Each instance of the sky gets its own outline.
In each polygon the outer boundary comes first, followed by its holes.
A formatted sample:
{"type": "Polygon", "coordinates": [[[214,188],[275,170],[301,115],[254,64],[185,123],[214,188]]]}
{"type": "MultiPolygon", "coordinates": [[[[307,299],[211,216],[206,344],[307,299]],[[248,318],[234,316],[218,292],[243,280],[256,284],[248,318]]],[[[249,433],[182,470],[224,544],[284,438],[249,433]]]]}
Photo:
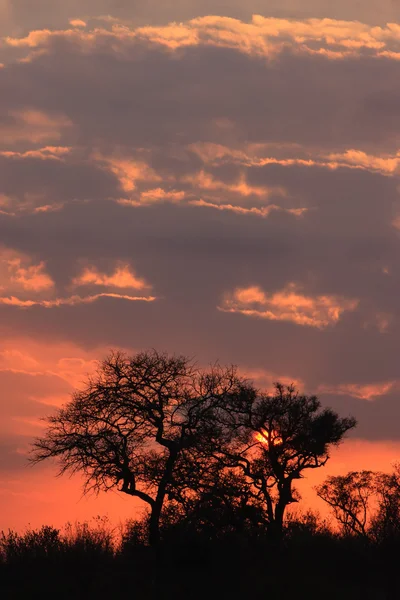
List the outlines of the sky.
{"type": "Polygon", "coordinates": [[[305,393],[313,393],[343,416],[355,415],[358,425],[325,468],[301,484],[306,500],[319,507],[311,487],[329,474],[364,468],[387,470],[400,458],[400,178],[400,3],[395,0],[372,1],[284,0],[189,0],[130,2],[123,0],[35,0],[0,0],[0,529],[63,523],[106,513],[114,520],[135,516],[141,505],[117,493],[82,498],[80,477],[56,479],[53,465],[26,467],[31,440],[44,431],[41,418],[65,403],[112,347],[132,352],[150,348],[193,356],[201,366],[212,363],[235,364],[259,386],[270,389],[274,381],[292,382],[305,393]]]}

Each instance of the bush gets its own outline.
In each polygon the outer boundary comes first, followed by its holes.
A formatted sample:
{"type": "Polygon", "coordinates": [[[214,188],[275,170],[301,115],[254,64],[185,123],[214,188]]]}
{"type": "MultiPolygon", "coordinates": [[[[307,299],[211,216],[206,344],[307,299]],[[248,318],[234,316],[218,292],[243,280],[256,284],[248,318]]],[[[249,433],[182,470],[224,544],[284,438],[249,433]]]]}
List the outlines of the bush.
{"type": "Polygon", "coordinates": [[[47,559],[52,559],[59,554],[63,544],[60,534],[60,530],[54,528],[50,526],[43,526],[38,530],[28,530],[22,535],[10,530],[8,533],[1,532],[0,537],[0,552],[4,563],[11,564],[23,561],[29,562],[47,559]]]}

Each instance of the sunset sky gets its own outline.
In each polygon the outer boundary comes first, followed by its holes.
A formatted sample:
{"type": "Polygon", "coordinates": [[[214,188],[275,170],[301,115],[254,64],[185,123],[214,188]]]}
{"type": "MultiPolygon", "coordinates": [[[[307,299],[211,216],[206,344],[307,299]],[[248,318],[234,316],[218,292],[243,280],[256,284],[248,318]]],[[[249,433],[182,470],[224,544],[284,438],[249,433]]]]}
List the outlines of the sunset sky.
{"type": "Polygon", "coordinates": [[[199,365],[234,363],[259,386],[270,388],[274,381],[293,382],[306,393],[314,393],[344,416],[353,414],[360,424],[325,468],[301,484],[308,503],[320,508],[310,487],[328,474],[363,468],[389,470],[400,454],[400,4],[393,0],[146,0],[0,0],[0,529],[63,523],[107,513],[113,521],[134,515],[140,503],[116,493],[83,499],[79,478],[55,479],[53,465],[26,467],[29,443],[44,430],[40,418],[62,405],[112,347],[133,351],[152,348],[194,356],[199,365]]]}

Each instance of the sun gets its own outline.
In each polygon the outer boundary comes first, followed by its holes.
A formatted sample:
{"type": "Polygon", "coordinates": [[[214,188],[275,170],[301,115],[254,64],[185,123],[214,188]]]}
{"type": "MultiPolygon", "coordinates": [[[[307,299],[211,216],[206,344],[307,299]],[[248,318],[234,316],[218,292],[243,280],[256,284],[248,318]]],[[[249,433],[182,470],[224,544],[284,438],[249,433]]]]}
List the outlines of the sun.
{"type": "Polygon", "coordinates": [[[261,431],[257,432],[255,436],[255,438],[257,441],[267,445],[269,445],[269,436],[268,432],[264,429],[261,429],[261,431]]]}
{"type": "Polygon", "coordinates": [[[266,429],[262,428],[255,434],[255,439],[259,442],[268,447],[272,445],[279,445],[283,442],[282,438],[277,431],[268,432],[266,429]]]}

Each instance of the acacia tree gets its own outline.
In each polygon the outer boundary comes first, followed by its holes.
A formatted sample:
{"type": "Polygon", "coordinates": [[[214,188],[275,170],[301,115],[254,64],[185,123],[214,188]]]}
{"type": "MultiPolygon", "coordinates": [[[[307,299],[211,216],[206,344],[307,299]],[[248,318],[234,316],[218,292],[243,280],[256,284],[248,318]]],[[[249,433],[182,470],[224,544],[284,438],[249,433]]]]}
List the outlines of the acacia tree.
{"type": "Polygon", "coordinates": [[[331,506],[336,519],[341,526],[345,535],[355,535],[370,539],[384,541],[400,535],[400,465],[395,465],[394,471],[390,473],[373,472],[369,471],[350,472],[345,475],[328,477],[326,481],[316,488],[318,496],[331,506]]]}
{"type": "Polygon", "coordinates": [[[394,464],[394,469],[392,473],[378,473],[376,476],[376,492],[378,500],[378,507],[376,512],[371,519],[371,532],[374,538],[379,541],[388,541],[400,538],[400,463],[394,464]]]}
{"type": "Polygon", "coordinates": [[[45,435],[34,442],[32,462],[37,463],[48,458],[57,458],[61,473],[83,473],[86,491],[98,491],[117,487],[121,492],[140,499],[150,506],[149,531],[149,543],[154,546],[158,544],[160,537],[160,519],[165,500],[174,479],[174,473],[184,452],[206,443],[206,439],[215,437],[217,407],[230,402],[231,397],[245,393],[248,386],[245,381],[239,378],[235,368],[214,367],[207,371],[197,370],[189,358],[172,356],[153,351],[140,353],[130,357],[118,352],[111,354],[101,365],[96,375],[89,380],[85,389],[74,394],[70,402],[47,420],[48,425],[45,435]]]}
{"type": "Polygon", "coordinates": [[[332,410],[328,408],[322,409],[319,401],[316,397],[299,394],[293,386],[286,386],[276,383],[274,395],[266,395],[252,392],[236,395],[227,410],[222,412],[224,434],[214,452],[214,459],[226,468],[240,470],[251,484],[255,501],[263,501],[269,530],[279,539],[282,534],[285,511],[289,504],[298,500],[298,495],[293,485],[295,481],[303,477],[304,471],[323,467],[328,460],[330,447],[340,444],[346,432],[357,424],[354,418],[341,418],[332,410]]]}
{"type": "Polygon", "coordinates": [[[368,537],[368,529],[370,518],[370,507],[371,501],[376,492],[376,482],[377,474],[372,471],[349,472],[345,475],[335,476],[328,477],[325,482],[316,488],[317,495],[329,505],[333,510],[334,515],[336,519],[341,526],[345,535],[352,534],[366,538],[368,537]]]}

